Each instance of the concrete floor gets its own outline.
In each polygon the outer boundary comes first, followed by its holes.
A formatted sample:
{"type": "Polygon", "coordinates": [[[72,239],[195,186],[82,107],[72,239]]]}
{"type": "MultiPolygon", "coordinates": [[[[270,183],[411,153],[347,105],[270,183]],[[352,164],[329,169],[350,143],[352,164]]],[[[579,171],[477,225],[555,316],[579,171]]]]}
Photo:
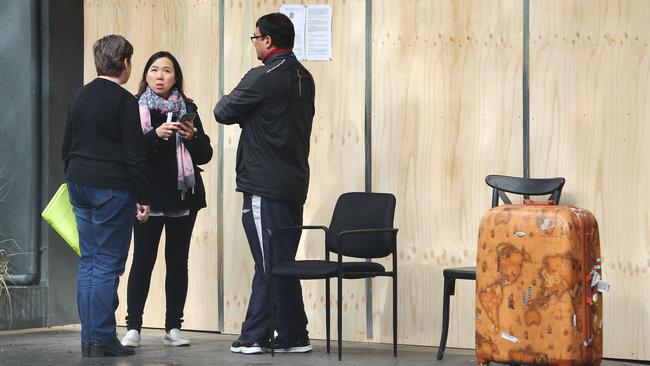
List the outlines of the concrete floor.
{"type": "MultiPolygon", "coordinates": [[[[193,366],[208,365],[248,365],[252,366],[275,365],[370,365],[374,366],[391,365],[476,365],[473,350],[448,349],[442,362],[435,360],[435,347],[398,346],[398,358],[392,358],[392,345],[364,343],[345,342],[343,348],[343,361],[338,363],[335,343],[330,354],[326,354],[324,341],[313,340],[314,351],[306,354],[277,354],[273,359],[270,354],[252,355],[231,354],[229,347],[236,336],[194,332],[184,332],[193,344],[189,347],[165,347],[162,343],[162,330],[152,329],[144,329],[142,333],[142,345],[136,352],[135,356],[116,358],[80,358],[79,326],[56,327],[58,328],[0,332],[0,365],[115,365],[119,366],[142,365],[189,365],[193,366]]],[[[603,366],[622,366],[630,363],[607,360],[603,362],[603,366]]],[[[125,330],[121,327],[117,332],[124,334],[125,330]]]]}

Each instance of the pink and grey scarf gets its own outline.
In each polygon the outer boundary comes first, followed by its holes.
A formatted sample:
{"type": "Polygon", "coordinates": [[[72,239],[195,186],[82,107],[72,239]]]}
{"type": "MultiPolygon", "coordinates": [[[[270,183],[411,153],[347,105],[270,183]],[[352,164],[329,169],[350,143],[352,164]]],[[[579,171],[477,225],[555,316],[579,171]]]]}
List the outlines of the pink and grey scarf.
{"type": "MultiPolygon", "coordinates": [[[[171,111],[176,116],[176,120],[181,116],[186,113],[186,103],[176,88],[171,89],[169,97],[166,100],[156,94],[148,87],[139,99],[139,107],[141,123],[144,134],[152,130],[150,110],[156,110],[164,115],[171,111]]],[[[177,177],[177,186],[181,193],[181,198],[184,199],[185,192],[192,190],[195,184],[195,179],[192,159],[190,154],[184,145],[180,133],[175,133],[176,143],[177,177]]]]}

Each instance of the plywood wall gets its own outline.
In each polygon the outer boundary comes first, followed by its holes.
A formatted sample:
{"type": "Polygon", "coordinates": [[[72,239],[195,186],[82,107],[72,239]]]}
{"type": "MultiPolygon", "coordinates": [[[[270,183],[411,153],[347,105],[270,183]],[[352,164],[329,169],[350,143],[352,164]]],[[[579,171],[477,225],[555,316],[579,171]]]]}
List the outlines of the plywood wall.
{"type": "MultiPolygon", "coordinates": [[[[364,173],[364,95],[365,69],[363,49],[364,44],[365,2],[361,0],[321,2],[334,4],[335,15],[333,22],[334,62],[304,63],[315,77],[317,98],[310,159],[312,174],[308,201],[305,206],[304,223],[329,224],[336,197],[342,192],[363,190],[364,173]]],[[[134,93],[139,79],[135,72],[142,69],[147,57],[157,49],[168,49],[177,56],[184,70],[188,94],[196,99],[216,151],[217,129],[210,112],[218,97],[218,5],[216,1],[126,1],[86,1],[86,50],[92,50],[92,42],[104,34],[117,33],[124,35],[134,44],[134,78],[125,86],[134,93]],[[152,34],[147,30],[154,28],[156,22],[173,25],[171,31],[152,34]],[[191,49],[187,44],[190,33],[195,35],[191,49]],[[194,83],[201,85],[194,94],[189,86],[194,83]],[[196,23],[196,19],[204,19],[203,23],[196,23]]],[[[238,333],[245,314],[249,296],[253,267],[247,242],[241,226],[241,194],[235,192],[234,166],[239,132],[235,125],[224,129],[223,161],[224,253],[224,332],[238,333]]],[[[225,1],[224,76],[225,92],[229,92],[249,68],[259,65],[248,37],[253,33],[255,20],[260,16],[279,9],[280,1],[225,1]]],[[[217,300],[199,305],[205,295],[217,297],[217,262],[195,263],[190,258],[190,267],[206,271],[199,280],[190,279],[185,328],[215,330],[217,325],[217,300]],[[210,314],[210,321],[193,324],[190,319],[195,307],[210,314]]],[[[197,223],[191,256],[195,253],[197,240],[209,243],[211,251],[216,253],[217,227],[216,216],[218,175],[215,157],[204,174],[208,191],[208,210],[201,211],[205,218],[197,223]]],[[[347,283],[345,289],[346,309],[344,338],[354,340],[365,340],[365,305],[363,281],[347,283]]],[[[304,282],[304,293],[310,332],[314,338],[324,337],[324,287],[322,282],[304,282]]],[[[164,324],[164,271],[161,247],[145,315],[145,325],[158,327],[164,324]]],[[[299,256],[322,256],[322,234],[310,233],[304,236],[305,245],[299,256]]],[[[93,79],[92,55],[86,51],[86,81],[93,79]]],[[[122,319],[126,310],[124,301],[117,315],[122,319]]],[[[126,271],[120,293],[125,299],[126,271]]],[[[336,286],[332,287],[332,295],[336,295],[336,286]]]]}
{"type": "MultiPolygon", "coordinates": [[[[365,20],[365,0],[340,1],[309,1],[308,3],[333,4],[333,62],[303,62],[313,76],[316,86],[316,114],[314,120],[310,152],[311,180],[304,215],[305,224],[328,225],[336,199],[344,191],[364,191],[364,94],[365,72],[364,54],[365,20]]],[[[225,127],[224,142],[224,289],[225,332],[238,333],[246,312],[253,271],[253,263],[241,224],[242,194],[236,192],[234,167],[239,131],[237,126],[225,127]]],[[[241,1],[226,1],[225,8],[224,62],[225,92],[230,92],[247,70],[259,65],[249,38],[254,32],[256,19],[265,14],[279,10],[281,1],[241,1]]],[[[344,286],[344,340],[365,340],[365,307],[364,286],[362,281],[348,281],[344,286]]],[[[324,281],[303,281],[303,295],[309,323],[308,329],[312,338],[325,338],[324,281]]],[[[319,232],[305,232],[298,257],[323,258],[323,235],[319,232]]],[[[336,284],[331,287],[333,320],[336,307],[336,284]]]]}
{"type": "MultiPolygon", "coordinates": [[[[437,345],[440,336],[442,305],[442,270],[447,267],[468,266],[475,264],[477,230],[481,214],[491,206],[491,192],[483,181],[487,174],[520,175],[522,170],[521,86],[522,64],[522,1],[411,1],[409,6],[391,0],[373,1],[373,57],[372,120],[373,190],[392,192],[397,196],[396,226],[399,230],[399,342],[408,344],[437,345]]],[[[474,285],[460,280],[452,302],[448,346],[473,348],[474,285]]],[[[391,342],[392,291],[390,281],[375,280],[373,288],[373,313],[376,341],[391,342]]]]}
{"type": "MultiPolygon", "coordinates": [[[[411,0],[407,2],[375,0],[372,4],[372,189],[397,195],[396,223],[399,232],[399,343],[437,345],[441,331],[442,271],[445,267],[473,265],[479,217],[490,205],[491,193],[483,181],[487,174],[522,175],[522,58],[523,2],[519,0],[480,1],[462,0],[411,0]]],[[[530,41],[531,176],[563,176],[568,178],[562,201],[591,209],[600,221],[605,275],[613,289],[605,298],[605,356],[650,360],[650,349],[644,339],[650,328],[650,313],[645,294],[650,291],[649,196],[645,189],[649,184],[650,134],[645,126],[649,107],[650,58],[648,53],[650,5],[643,0],[556,0],[530,2],[530,41]]],[[[124,34],[135,46],[133,79],[125,86],[134,93],[147,57],[156,50],[166,49],[177,55],[185,73],[188,94],[196,100],[216,152],[219,131],[210,113],[217,99],[220,76],[228,93],[249,68],[259,65],[249,40],[257,17],[280,8],[280,0],[224,0],[224,74],[219,76],[219,1],[85,0],[85,80],[94,78],[91,49],[94,40],[108,33],[124,34]]],[[[344,191],[364,191],[365,0],[308,1],[333,4],[333,62],[305,62],[315,78],[317,93],[311,155],[312,178],[304,218],[306,224],[328,224],[336,198],[344,191]]],[[[223,200],[216,198],[218,184],[217,155],[204,171],[209,207],[199,215],[190,256],[190,289],[186,311],[186,328],[216,330],[218,316],[217,257],[223,257],[224,332],[239,333],[249,299],[253,264],[241,224],[241,194],[235,192],[234,164],[239,133],[237,126],[223,128],[223,200]],[[223,253],[216,253],[217,227],[223,230],[223,253]],[[224,221],[218,223],[216,209],[222,204],[224,221]]],[[[373,279],[373,339],[366,336],[365,289],[363,280],[344,282],[344,340],[391,342],[392,295],[390,279],[373,279]]],[[[460,281],[452,303],[448,347],[473,347],[474,282],[460,281]]],[[[324,285],[313,281],[302,283],[311,337],[324,338],[324,285]]],[[[164,319],[162,252],[155,273],[144,322],[150,326],[162,326],[164,319]]],[[[300,257],[322,256],[320,232],[305,235],[300,257]]],[[[123,300],[117,316],[125,315],[125,276],[120,291],[123,300]]]]}
{"type": "MultiPolygon", "coordinates": [[[[183,70],[186,94],[195,100],[206,132],[213,140],[212,147],[216,150],[217,127],[211,112],[213,104],[218,96],[219,69],[218,24],[218,6],[216,1],[191,0],[185,1],[136,0],[126,1],[86,0],[84,4],[84,78],[87,83],[96,76],[92,55],[92,44],[106,34],[119,34],[125,36],[134,46],[132,78],[124,87],[133,93],[137,92],[145,64],[150,55],[159,50],[167,50],[176,56],[183,70]]],[[[192,238],[189,260],[189,287],[183,326],[188,329],[218,330],[218,305],[217,270],[218,266],[216,213],[217,174],[216,153],[211,162],[204,166],[203,178],[207,193],[208,208],[200,211],[192,238]]],[[[145,311],[144,326],[164,327],[165,302],[164,291],[164,245],[161,244],[145,311]]],[[[126,286],[131,259],[130,255],[125,274],[122,278],[119,291],[121,302],[117,313],[118,321],[123,324],[126,313],[126,286]]]]}
{"type": "Polygon", "coordinates": [[[531,3],[530,21],[531,37],[530,69],[531,123],[531,174],[539,176],[564,176],[567,180],[563,195],[563,202],[589,208],[599,221],[604,277],[612,284],[611,291],[604,298],[604,353],[609,357],[650,360],[650,343],[646,340],[650,327],[650,245],[650,132],[648,125],[650,106],[650,24],[650,4],[646,1],[626,1],[558,0],[531,3]]]}

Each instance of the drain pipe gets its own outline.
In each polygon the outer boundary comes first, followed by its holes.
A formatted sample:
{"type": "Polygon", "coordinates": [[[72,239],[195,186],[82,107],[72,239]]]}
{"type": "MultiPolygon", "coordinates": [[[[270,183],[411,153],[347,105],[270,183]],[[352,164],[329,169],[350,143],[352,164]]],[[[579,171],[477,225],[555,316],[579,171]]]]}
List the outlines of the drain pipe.
{"type": "Polygon", "coordinates": [[[30,190],[30,195],[32,211],[28,218],[30,233],[27,243],[31,249],[24,253],[29,259],[24,273],[5,275],[6,282],[10,285],[22,286],[39,284],[41,271],[40,267],[41,247],[40,218],[40,184],[42,177],[39,161],[42,152],[41,141],[42,101],[42,73],[41,41],[42,21],[39,0],[30,0],[30,6],[31,20],[33,33],[31,35],[31,67],[32,71],[31,86],[32,101],[31,106],[33,114],[32,127],[32,158],[30,162],[31,171],[35,173],[35,179],[30,190]]]}

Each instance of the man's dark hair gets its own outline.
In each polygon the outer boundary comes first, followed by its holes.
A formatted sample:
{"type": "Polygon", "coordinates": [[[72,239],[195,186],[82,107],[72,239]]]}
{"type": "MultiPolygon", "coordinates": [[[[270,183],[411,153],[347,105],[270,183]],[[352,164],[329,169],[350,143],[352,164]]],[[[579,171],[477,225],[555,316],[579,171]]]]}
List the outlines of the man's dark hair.
{"type": "Polygon", "coordinates": [[[126,59],[130,60],[133,53],[133,47],[129,41],[120,35],[109,35],[103,37],[94,43],[93,48],[95,66],[98,76],[105,76],[118,77],[124,69],[124,60],[126,59]]]}
{"type": "Polygon", "coordinates": [[[281,13],[270,13],[259,18],[256,23],[256,26],[259,30],[261,36],[270,36],[272,41],[272,45],[278,48],[292,48],[294,44],[295,33],[293,24],[287,16],[281,13]]]}

